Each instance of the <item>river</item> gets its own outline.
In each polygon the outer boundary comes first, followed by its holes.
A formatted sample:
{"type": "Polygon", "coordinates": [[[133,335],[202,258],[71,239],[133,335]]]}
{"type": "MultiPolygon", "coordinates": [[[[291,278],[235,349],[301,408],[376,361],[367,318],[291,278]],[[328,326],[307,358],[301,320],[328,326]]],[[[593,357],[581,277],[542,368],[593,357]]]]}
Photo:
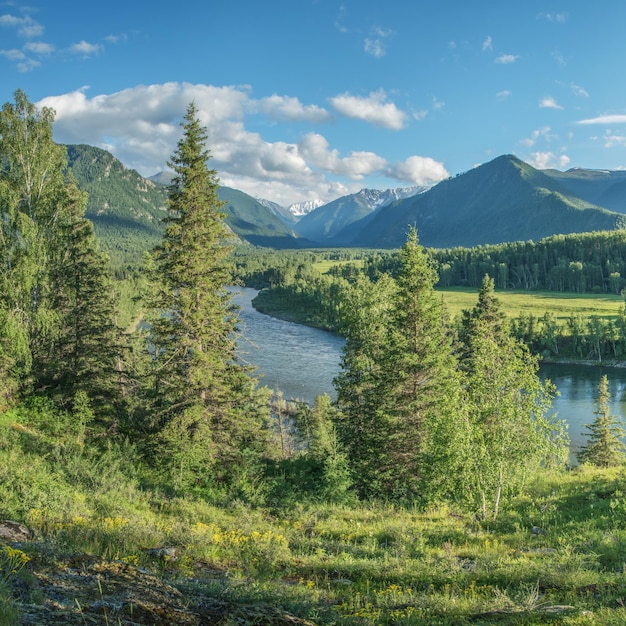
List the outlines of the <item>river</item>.
{"type": "MultiPolygon", "coordinates": [[[[252,289],[243,288],[236,291],[233,301],[241,307],[240,315],[242,336],[239,342],[239,353],[241,358],[255,366],[261,383],[273,389],[280,389],[287,399],[296,398],[311,403],[317,395],[327,393],[334,398],[333,378],[339,373],[341,353],[344,342],[342,338],[325,331],[281,320],[256,312],[251,303],[257,292],[252,289]]],[[[604,373],[609,378],[610,406],[612,413],[621,417],[626,416],[626,369],[588,366],[581,365],[543,364],[540,370],[542,378],[549,378],[557,387],[559,394],[553,401],[553,411],[568,424],[572,451],[578,449],[584,440],[585,425],[594,419],[594,403],[600,379],[604,373]]]]}

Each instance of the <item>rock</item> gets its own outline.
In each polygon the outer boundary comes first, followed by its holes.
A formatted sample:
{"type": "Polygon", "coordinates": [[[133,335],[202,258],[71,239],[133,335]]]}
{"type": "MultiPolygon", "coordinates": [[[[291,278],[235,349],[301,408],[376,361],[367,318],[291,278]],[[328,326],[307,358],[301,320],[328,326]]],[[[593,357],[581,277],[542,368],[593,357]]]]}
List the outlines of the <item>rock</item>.
{"type": "Polygon", "coordinates": [[[539,535],[546,534],[546,531],[540,527],[536,526],[533,526],[531,529],[531,533],[535,535],[539,535]]]}
{"type": "Polygon", "coordinates": [[[26,526],[14,521],[5,520],[0,522],[0,541],[11,544],[26,542],[31,540],[33,535],[31,531],[26,526]]]}

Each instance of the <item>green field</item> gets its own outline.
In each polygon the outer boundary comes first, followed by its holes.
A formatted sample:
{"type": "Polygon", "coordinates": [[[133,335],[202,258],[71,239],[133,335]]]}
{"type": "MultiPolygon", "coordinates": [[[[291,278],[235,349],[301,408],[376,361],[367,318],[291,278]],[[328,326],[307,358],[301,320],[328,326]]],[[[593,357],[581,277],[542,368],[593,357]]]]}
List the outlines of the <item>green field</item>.
{"type": "MultiPolygon", "coordinates": [[[[541,291],[536,292],[522,291],[497,291],[496,295],[500,301],[504,313],[510,317],[517,317],[521,314],[530,315],[541,318],[547,311],[555,316],[560,323],[564,323],[571,315],[580,315],[587,318],[595,315],[604,318],[616,318],[624,302],[624,298],[616,294],[581,294],[541,291]]],[[[452,317],[460,315],[462,310],[472,308],[477,302],[478,289],[451,288],[436,290],[441,293],[447,308],[452,317]]]]}

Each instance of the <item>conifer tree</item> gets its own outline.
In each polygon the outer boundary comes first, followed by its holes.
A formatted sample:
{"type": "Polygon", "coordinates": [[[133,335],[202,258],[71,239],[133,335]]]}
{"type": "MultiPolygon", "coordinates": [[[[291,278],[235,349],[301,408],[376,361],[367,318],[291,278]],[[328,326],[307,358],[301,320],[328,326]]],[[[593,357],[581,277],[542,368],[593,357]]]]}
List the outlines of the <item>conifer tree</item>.
{"type": "Polygon", "coordinates": [[[162,243],[154,252],[154,267],[151,273],[152,292],[148,302],[148,320],[151,326],[150,339],[153,362],[151,413],[148,417],[151,426],[157,433],[157,444],[178,486],[233,483],[245,457],[249,459],[262,453],[266,444],[265,430],[267,414],[249,371],[236,360],[237,316],[227,289],[230,277],[227,259],[231,248],[225,243],[228,236],[218,195],[217,171],[208,169],[209,152],[205,147],[207,136],[198,119],[196,107],[191,103],[182,122],[183,134],[169,164],[175,174],[169,189],[165,234],[162,243]]]}
{"type": "Polygon", "coordinates": [[[621,465],[626,461],[626,448],[623,441],[626,432],[619,418],[611,414],[609,404],[608,376],[603,375],[598,385],[598,394],[596,400],[595,417],[594,421],[586,426],[589,431],[588,435],[588,441],[576,455],[581,464],[586,462],[599,467],[609,467],[621,465]]]}
{"type": "Polygon", "coordinates": [[[337,381],[339,416],[337,420],[337,431],[351,466],[355,483],[362,495],[429,500],[450,492],[459,476],[464,444],[463,406],[460,397],[461,389],[449,331],[441,301],[434,291],[437,275],[426,253],[419,244],[416,231],[411,230],[401,252],[401,267],[395,288],[378,293],[378,285],[362,285],[357,302],[346,307],[353,314],[348,320],[348,333],[342,372],[337,381]]]}

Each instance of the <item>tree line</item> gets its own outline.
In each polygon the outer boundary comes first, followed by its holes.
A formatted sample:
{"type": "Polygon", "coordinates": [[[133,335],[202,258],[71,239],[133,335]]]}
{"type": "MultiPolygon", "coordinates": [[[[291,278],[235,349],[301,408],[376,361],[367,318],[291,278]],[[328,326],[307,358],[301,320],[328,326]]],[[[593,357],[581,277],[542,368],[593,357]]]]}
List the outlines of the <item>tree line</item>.
{"type": "Polygon", "coordinates": [[[1,412],[10,409],[27,424],[74,433],[79,445],[95,452],[118,445],[140,465],[143,479],[170,493],[277,504],[300,496],[328,500],[382,499],[423,505],[445,499],[495,518],[504,502],[521,488],[529,473],[542,467],[563,467],[568,443],[562,424],[550,416],[551,385],[537,377],[537,360],[504,322],[490,277],[484,277],[475,307],[464,314],[460,327],[452,325],[434,288],[438,278],[434,264],[412,229],[400,253],[396,275],[381,274],[375,283],[360,271],[337,296],[341,330],[346,339],[335,403],[323,395],[311,406],[292,406],[258,385],[253,372],[237,357],[238,317],[227,288],[232,278],[232,259],[215,170],[209,169],[206,130],[200,125],[195,105],[190,103],[182,123],[182,134],[169,164],[173,171],[162,240],[148,255],[140,295],[144,323],[127,333],[116,324],[116,300],[108,258],[100,252],[90,222],[84,218],[85,200],[68,170],[64,148],[52,142],[53,110],[35,108],[21,91],[0,111],[0,368],[1,412]]]}

